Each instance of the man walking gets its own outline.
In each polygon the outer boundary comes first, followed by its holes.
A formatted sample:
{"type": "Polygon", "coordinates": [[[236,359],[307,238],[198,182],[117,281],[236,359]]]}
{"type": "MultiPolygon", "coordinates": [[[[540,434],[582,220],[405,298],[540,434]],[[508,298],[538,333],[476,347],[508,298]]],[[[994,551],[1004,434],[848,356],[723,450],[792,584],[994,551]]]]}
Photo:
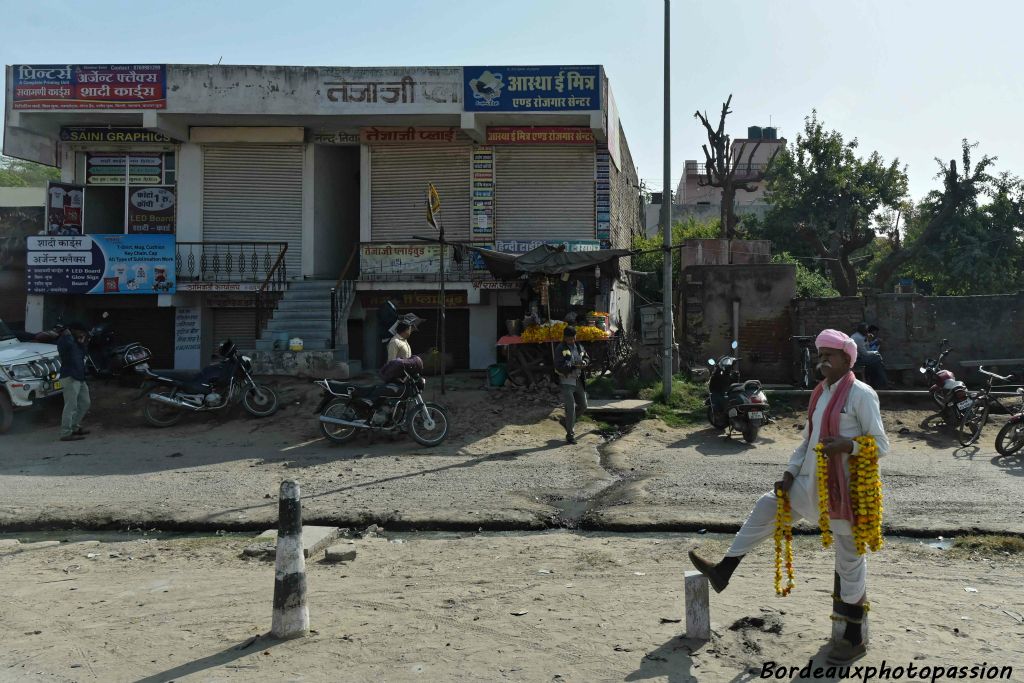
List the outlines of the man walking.
{"type": "Polygon", "coordinates": [[[81,428],[81,422],[91,404],[90,393],[86,380],[86,354],[87,330],[79,323],[70,323],[57,340],[57,345],[61,367],[60,376],[63,387],[64,408],[62,415],[60,441],[71,441],[84,439],[89,430],[81,428]]]}
{"type": "Polygon", "coordinates": [[[555,349],[556,370],[559,375],[565,407],[565,419],[566,441],[571,444],[576,444],[574,429],[577,411],[581,413],[586,411],[588,407],[585,383],[580,371],[590,363],[586,353],[576,341],[576,329],[568,325],[563,332],[563,342],[555,349]]]}
{"type": "Polygon", "coordinates": [[[860,445],[852,439],[861,436],[874,437],[879,458],[888,452],[889,443],[884,431],[877,394],[866,384],[855,379],[851,369],[858,357],[857,344],[842,332],[825,329],[816,339],[819,356],[819,369],[825,378],[812,393],[803,442],[793,453],[781,481],[776,482],[773,491],[762,496],[734,539],[724,558],[716,565],[690,551],[689,556],[695,567],[708,578],[716,592],[724,591],[741,559],[756,546],[774,533],[777,504],[776,490],[789,493],[794,523],[802,518],[815,522],[819,517],[816,444],[821,443],[828,458],[829,520],[836,554],[833,619],[846,623],[844,636],[829,654],[829,661],[843,664],[861,657],[866,651],[861,629],[866,609],[867,560],[857,552],[852,530],[853,513],[850,504],[850,456],[859,452],[860,445]]]}

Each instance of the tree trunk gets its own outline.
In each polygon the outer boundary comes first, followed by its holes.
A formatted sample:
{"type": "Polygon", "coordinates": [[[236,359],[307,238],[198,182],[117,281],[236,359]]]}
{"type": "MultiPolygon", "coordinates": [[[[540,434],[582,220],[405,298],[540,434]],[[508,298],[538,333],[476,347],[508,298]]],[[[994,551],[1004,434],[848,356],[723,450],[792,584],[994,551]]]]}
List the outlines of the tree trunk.
{"type": "Polygon", "coordinates": [[[736,224],[735,209],[735,199],[736,189],[730,182],[722,186],[722,193],[720,214],[721,218],[720,232],[725,239],[731,240],[735,238],[735,228],[736,224]]]}

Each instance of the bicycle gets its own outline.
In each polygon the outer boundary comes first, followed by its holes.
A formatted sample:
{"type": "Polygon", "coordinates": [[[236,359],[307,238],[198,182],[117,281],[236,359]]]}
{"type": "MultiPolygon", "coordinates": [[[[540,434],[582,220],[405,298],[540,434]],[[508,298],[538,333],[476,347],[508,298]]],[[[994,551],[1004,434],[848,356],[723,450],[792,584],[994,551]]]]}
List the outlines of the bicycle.
{"type": "Polygon", "coordinates": [[[980,438],[981,432],[988,419],[990,405],[992,401],[1005,408],[998,398],[993,398],[991,394],[994,380],[998,379],[1003,382],[1009,381],[1014,375],[1001,376],[987,370],[983,366],[978,367],[979,372],[987,376],[988,380],[985,387],[977,391],[969,392],[968,398],[956,405],[960,415],[956,428],[958,441],[964,447],[971,445],[980,438]]]}
{"type": "Polygon", "coordinates": [[[795,364],[798,372],[797,381],[797,385],[803,389],[811,389],[815,384],[815,369],[811,349],[814,345],[815,337],[811,336],[791,336],[789,340],[795,342],[801,347],[795,364]]]}

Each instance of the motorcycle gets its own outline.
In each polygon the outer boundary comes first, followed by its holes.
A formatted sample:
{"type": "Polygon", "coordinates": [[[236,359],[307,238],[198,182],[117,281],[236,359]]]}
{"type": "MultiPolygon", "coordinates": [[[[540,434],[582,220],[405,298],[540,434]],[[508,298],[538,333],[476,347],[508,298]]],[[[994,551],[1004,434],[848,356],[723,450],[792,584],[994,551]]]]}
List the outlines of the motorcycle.
{"type": "Polygon", "coordinates": [[[422,396],[427,381],[419,374],[403,370],[397,381],[383,384],[363,385],[326,379],[314,382],[323,389],[322,399],[316,411],[319,415],[321,433],[332,442],[343,443],[352,439],[358,430],[392,434],[405,432],[423,446],[434,447],[444,441],[449,432],[449,418],[447,410],[438,404],[426,402],[422,396]]]}
{"type": "Polygon", "coordinates": [[[106,377],[122,375],[129,369],[144,374],[149,368],[149,362],[152,357],[151,350],[137,342],[131,342],[119,345],[108,321],[110,313],[104,312],[101,321],[89,331],[88,353],[86,361],[88,369],[97,376],[106,377]]]}
{"type": "Polygon", "coordinates": [[[956,379],[953,372],[943,367],[943,360],[952,350],[947,339],[943,339],[940,344],[940,353],[937,359],[928,358],[919,369],[929,383],[929,395],[944,416],[948,413],[954,424],[959,424],[964,413],[972,407],[973,403],[965,383],[956,379]]]}
{"type": "Polygon", "coordinates": [[[1021,402],[1019,409],[1013,413],[1008,421],[999,432],[996,438],[995,447],[998,453],[1003,456],[1008,456],[1012,455],[1024,447],[1024,388],[1017,388],[1016,393],[1021,402]]]}
{"type": "MultiPolygon", "coordinates": [[[[89,332],[86,359],[86,368],[92,374],[98,377],[119,376],[129,369],[139,372],[144,372],[148,369],[152,354],[148,348],[137,342],[131,342],[119,345],[109,323],[109,313],[104,311],[100,322],[93,326],[89,332]]],[[[26,332],[18,333],[18,340],[55,344],[66,328],[63,320],[59,319],[50,329],[34,333],[26,332]]]]}
{"type": "Polygon", "coordinates": [[[256,417],[268,417],[278,409],[278,399],[274,391],[265,385],[257,384],[252,375],[251,358],[239,354],[234,344],[229,339],[218,348],[218,355],[223,359],[204,368],[198,373],[185,376],[181,373],[166,371],[157,373],[147,370],[145,374],[148,380],[143,413],[147,422],[154,427],[167,427],[176,424],[186,412],[211,412],[221,410],[241,401],[246,411],[256,417]],[[154,384],[158,385],[154,390],[148,390],[154,384]]]}
{"type": "MultiPolygon", "coordinates": [[[[756,439],[761,426],[770,419],[768,415],[769,405],[759,380],[748,380],[741,382],[737,359],[733,356],[725,355],[717,360],[709,358],[708,363],[712,368],[708,383],[708,395],[705,401],[708,421],[715,429],[722,431],[728,428],[730,437],[734,430],[740,432],[746,442],[753,443],[756,439]]],[[[734,340],[730,347],[735,351],[739,344],[734,340]]]]}

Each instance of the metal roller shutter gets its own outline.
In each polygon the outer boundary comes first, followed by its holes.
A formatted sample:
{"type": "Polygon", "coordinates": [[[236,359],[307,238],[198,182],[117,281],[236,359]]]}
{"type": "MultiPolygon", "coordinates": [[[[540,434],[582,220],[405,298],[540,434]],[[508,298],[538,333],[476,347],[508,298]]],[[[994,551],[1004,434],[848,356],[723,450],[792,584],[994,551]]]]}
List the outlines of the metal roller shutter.
{"type": "Polygon", "coordinates": [[[427,235],[428,225],[426,221],[426,192],[428,183],[434,183],[440,195],[442,205],[441,216],[447,237],[453,239],[469,239],[470,216],[470,145],[418,147],[400,145],[396,146],[379,146],[371,149],[371,236],[374,241],[410,241],[413,235],[427,235]]]}
{"type": "Polygon", "coordinates": [[[213,310],[213,330],[212,349],[216,349],[220,344],[229,339],[241,350],[251,350],[255,348],[255,309],[249,308],[219,308],[213,310]]]}
{"type": "Polygon", "coordinates": [[[537,146],[497,146],[495,168],[495,216],[496,236],[500,239],[531,240],[538,239],[595,240],[595,148],[587,146],[537,146]]]}
{"type": "Polygon", "coordinates": [[[290,278],[301,277],[303,153],[303,145],[240,145],[236,146],[205,146],[203,158],[203,239],[209,241],[288,241],[286,260],[287,273],[290,278]]]}

